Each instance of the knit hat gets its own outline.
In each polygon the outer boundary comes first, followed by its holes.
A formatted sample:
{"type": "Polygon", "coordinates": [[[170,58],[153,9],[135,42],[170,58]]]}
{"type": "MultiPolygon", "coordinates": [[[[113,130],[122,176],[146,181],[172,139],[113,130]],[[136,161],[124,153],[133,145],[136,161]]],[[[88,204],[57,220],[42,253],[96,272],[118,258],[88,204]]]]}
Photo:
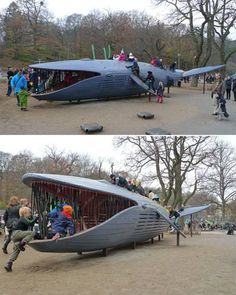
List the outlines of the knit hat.
{"type": "Polygon", "coordinates": [[[68,215],[72,215],[73,212],[73,208],[70,206],[69,205],[65,205],[63,208],[63,212],[68,215]]]}

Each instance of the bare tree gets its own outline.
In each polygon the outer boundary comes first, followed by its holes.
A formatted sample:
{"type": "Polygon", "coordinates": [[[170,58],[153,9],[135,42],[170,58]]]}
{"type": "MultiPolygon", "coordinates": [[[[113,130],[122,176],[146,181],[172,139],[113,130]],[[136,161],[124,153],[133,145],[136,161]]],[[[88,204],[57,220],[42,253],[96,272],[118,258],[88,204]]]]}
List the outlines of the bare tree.
{"type": "Polygon", "coordinates": [[[236,53],[236,48],[232,48],[227,53],[226,46],[226,45],[229,40],[229,36],[233,27],[235,28],[236,14],[236,5],[235,1],[227,0],[217,0],[219,1],[215,1],[215,5],[217,9],[218,7],[218,12],[215,16],[214,23],[214,30],[216,38],[214,39],[214,43],[220,55],[220,59],[222,64],[227,62],[232,55],[236,53]]]}
{"type": "Polygon", "coordinates": [[[163,205],[167,205],[170,199],[174,207],[179,207],[183,204],[186,204],[191,197],[195,194],[199,182],[198,169],[208,156],[208,150],[207,145],[209,142],[209,137],[187,137],[183,136],[167,137],[119,137],[114,144],[119,147],[127,143],[133,150],[127,154],[127,164],[130,169],[137,172],[145,171],[146,176],[145,179],[151,181],[158,181],[161,188],[161,198],[163,205]],[[184,199],[183,191],[186,181],[191,179],[191,184],[192,190],[184,199]]]}
{"type": "Polygon", "coordinates": [[[51,17],[48,12],[46,8],[46,1],[34,0],[18,0],[17,3],[22,13],[28,22],[29,28],[29,33],[32,38],[32,39],[34,54],[36,54],[38,48],[37,48],[39,41],[39,37],[42,36],[43,32],[43,25],[50,21],[51,17]]]}
{"type": "Polygon", "coordinates": [[[156,5],[165,4],[169,7],[173,8],[169,14],[169,19],[173,25],[178,26],[187,23],[189,33],[191,37],[194,44],[193,60],[194,66],[205,66],[211,56],[213,40],[212,39],[212,29],[211,14],[206,3],[210,1],[200,0],[192,1],[188,0],[184,1],[168,0],[153,0],[156,5]],[[200,13],[202,14],[202,22],[199,23],[199,19],[196,15],[200,13]],[[208,47],[206,51],[204,51],[204,46],[208,47]],[[207,38],[204,36],[207,35],[207,38]]]}
{"type": "Polygon", "coordinates": [[[17,59],[20,57],[20,54],[23,49],[23,45],[25,40],[24,36],[26,32],[26,23],[24,18],[18,6],[15,2],[12,2],[6,10],[1,13],[0,17],[1,35],[1,39],[2,39],[4,43],[5,51],[7,55],[17,59]]]}
{"type": "Polygon", "coordinates": [[[0,151],[0,200],[6,199],[3,196],[3,181],[6,170],[7,172],[8,167],[11,157],[12,156],[8,153],[5,153],[0,151]]]}
{"type": "Polygon", "coordinates": [[[236,159],[235,154],[235,149],[230,146],[229,144],[222,141],[218,141],[220,142],[216,142],[216,146],[212,152],[209,163],[211,167],[208,171],[204,176],[204,182],[202,185],[203,190],[216,197],[215,201],[212,202],[216,203],[221,209],[222,213],[222,221],[225,221],[226,213],[226,208],[229,203],[236,195],[236,168],[235,163],[236,159]]]}
{"type": "Polygon", "coordinates": [[[180,1],[172,0],[152,0],[156,5],[165,4],[174,9],[170,12],[170,17],[176,26],[177,25],[184,23],[188,23],[188,28],[195,46],[194,45],[196,51],[194,61],[196,66],[205,66],[210,59],[214,44],[219,53],[221,63],[223,64],[227,62],[230,57],[236,52],[235,48],[231,49],[227,54],[226,49],[226,45],[229,40],[229,36],[232,30],[235,26],[236,16],[236,5],[235,1],[229,0],[184,0],[180,1]]]}
{"type": "Polygon", "coordinates": [[[51,147],[47,146],[45,151],[46,155],[46,156],[43,161],[44,163],[44,169],[46,168],[47,169],[47,173],[55,173],[69,175],[71,174],[73,170],[75,165],[76,165],[80,158],[80,155],[77,153],[70,153],[68,154],[64,152],[66,151],[58,151],[55,147],[51,147]]]}

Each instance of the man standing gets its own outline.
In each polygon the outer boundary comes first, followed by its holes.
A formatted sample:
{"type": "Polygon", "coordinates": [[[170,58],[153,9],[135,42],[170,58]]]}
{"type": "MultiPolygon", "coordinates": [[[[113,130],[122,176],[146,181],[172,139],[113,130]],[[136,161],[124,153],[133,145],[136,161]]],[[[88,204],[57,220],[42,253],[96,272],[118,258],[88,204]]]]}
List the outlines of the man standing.
{"type": "Polygon", "coordinates": [[[14,73],[11,67],[9,65],[7,73],[8,83],[8,85],[7,94],[5,95],[10,96],[12,92],[11,81],[14,75],[14,73]]]}
{"type": "Polygon", "coordinates": [[[234,95],[234,101],[236,101],[236,78],[234,78],[233,83],[233,87],[232,88],[234,95]]]}
{"type": "Polygon", "coordinates": [[[226,98],[228,100],[230,100],[231,96],[232,81],[230,76],[229,75],[225,81],[226,95],[227,95],[226,98]]]}
{"type": "Polygon", "coordinates": [[[218,115],[219,108],[220,104],[220,100],[223,96],[224,98],[225,88],[225,84],[222,78],[220,73],[216,73],[215,76],[215,83],[213,87],[212,94],[214,110],[213,111],[213,115],[218,115]]]}
{"type": "Polygon", "coordinates": [[[16,94],[17,102],[17,106],[20,106],[19,92],[23,89],[27,89],[27,81],[24,75],[22,70],[20,69],[18,73],[12,78],[11,83],[12,91],[13,89],[15,96],[16,94]]]}

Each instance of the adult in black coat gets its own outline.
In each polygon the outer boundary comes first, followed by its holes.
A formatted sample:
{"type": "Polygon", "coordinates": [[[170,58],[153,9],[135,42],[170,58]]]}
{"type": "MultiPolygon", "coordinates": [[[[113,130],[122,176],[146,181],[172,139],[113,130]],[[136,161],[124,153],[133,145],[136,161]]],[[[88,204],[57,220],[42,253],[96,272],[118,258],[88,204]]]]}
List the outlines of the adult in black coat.
{"type": "Polygon", "coordinates": [[[3,251],[3,253],[8,254],[7,249],[8,246],[11,240],[11,236],[13,229],[13,228],[17,223],[20,217],[19,214],[19,210],[21,206],[20,206],[19,202],[18,197],[14,196],[10,198],[10,203],[9,201],[8,207],[5,212],[3,217],[4,223],[5,221],[5,226],[8,232],[8,233],[5,238],[2,249],[3,251]]]}

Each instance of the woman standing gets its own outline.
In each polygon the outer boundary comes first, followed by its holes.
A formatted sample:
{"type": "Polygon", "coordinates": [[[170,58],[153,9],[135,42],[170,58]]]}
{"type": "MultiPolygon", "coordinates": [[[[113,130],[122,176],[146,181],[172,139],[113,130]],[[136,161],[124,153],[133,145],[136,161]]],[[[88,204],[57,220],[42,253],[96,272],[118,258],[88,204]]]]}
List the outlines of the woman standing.
{"type": "Polygon", "coordinates": [[[7,249],[9,242],[10,244],[12,231],[13,228],[17,223],[20,217],[19,214],[19,210],[21,206],[20,206],[19,202],[18,197],[14,196],[13,195],[10,199],[8,206],[4,214],[3,219],[5,223],[5,226],[7,234],[5,239],[4,242],[2,249],[5,254],[8,254],[7,249]]]}

